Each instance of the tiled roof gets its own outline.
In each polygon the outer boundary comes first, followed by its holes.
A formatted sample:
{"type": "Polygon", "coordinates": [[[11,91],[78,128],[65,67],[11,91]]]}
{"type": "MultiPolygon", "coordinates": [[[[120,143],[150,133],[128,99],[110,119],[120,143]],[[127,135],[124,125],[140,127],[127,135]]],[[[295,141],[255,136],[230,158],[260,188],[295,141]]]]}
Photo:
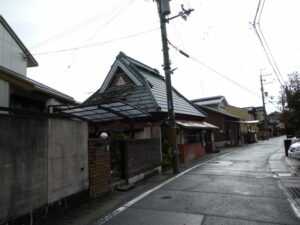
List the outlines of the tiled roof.
{"type": "Polygon", "coordinates": [[[240,117],[234,115],[223,111],[217,110],[217,109],[205,106],[198,106],[205,111],[206,110],[215,112],[223,115],[226,116],[236,119],[240,120],[240,117]]]}
{"type": "MultiPolygon", "coordinates": [[[[165,78],[159,74],[158,70],[152,68],[138,61],[127,56],[122,51],[117,57],[114,65],[117,63],[122,65],[130,75],[135,77],[139,81],[138,84],[124,85],[112,88],[108,88],[109,81],[106,79],[112,79],[107,77],[104,82],[105,86],[103,86],[82,104],[92,104],[97,102],[106,101],[109,99],[120,100],[127,102],[147,112],[168,112],[166,90],[165,78]]],[[[205,117],[205,115],[199,110],[188,100],[173,88],[173,97],[175,113],[200,117],[205,117]]]]}
{"type": "Polygon", "coordinates": [[[191,101],[196,104],[202,106],[212,105],[219,104],[224,98],[224,96],[212,96],[214,97],[209,97],[196,99],[192,100],[191,101]]]}
{"type": "Polygon", "coordinates": [[[116,86],[118,87],[111,88],[105,92],[102,93],[96,92],[90,97],[82,104],[84,106],[92,104],[100,104],[118,101],[119,100],[130,103],[131,105],[143,110],[143,111],[148,112],[153,112],[157,110],[157,106],[153,100],[153,98],[147,87],[143,86],[138,86],[131,84],[130,85],[116,86]]]}

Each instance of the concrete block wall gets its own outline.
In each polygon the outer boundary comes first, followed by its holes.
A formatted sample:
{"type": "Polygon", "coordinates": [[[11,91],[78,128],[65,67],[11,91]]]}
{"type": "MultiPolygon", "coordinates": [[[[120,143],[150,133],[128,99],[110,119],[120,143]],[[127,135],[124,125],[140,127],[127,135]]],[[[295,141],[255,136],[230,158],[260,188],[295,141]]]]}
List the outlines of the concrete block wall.
{"type": "Polygon", "coordinates": [[[161,152],[160,139],[149,139],[131,140],[125,141],[124,145],[125,157],[124,161],[125,165],[125,175],[127,179],[134,177],[152,170],[161,167],[161,152]]]}
{"type": "MultiPolygon", "coordinates": [[[[84,191],[88,191],[88,151],[87,147],[88,137],[87,123],[75,121],[59,119],[52,119],[32,117],[25,117],[6,115],[0,115],[0,224],[27,214],[33,215],[36,210],[47,207],[54,202],[78,193],[84,191]]],[[[29,216],[31,220],[33,216],[29,216]]]]}
{"type": "Polygon", "coordinates": [[[32,210],[47,204],[47,133],[47,119],[18,118],[20,117],[11,118],[4,116],[0,116],[0,225],[3,221],[15,218],[24,214],[32,212],[32,210]]]}
{"type": "Polygon", "coordinates": [[[109,148],[108,150],[109,143],[108,141],[104,141],[99,138],[90,138],[88,143],[89,147],[88,146],[89,152],[89,175],[90,193],[90,197],[95,198],[99,197],[111,191],[111,174],[110,155],[109,148]]]}
{"type": "Polygon", "coordinates": [[[89,189],[88,176],[88,125],[84,122],[61,119],[49,119],[48,122],[48,203],[52,203],[67,196],[89,189]]]}

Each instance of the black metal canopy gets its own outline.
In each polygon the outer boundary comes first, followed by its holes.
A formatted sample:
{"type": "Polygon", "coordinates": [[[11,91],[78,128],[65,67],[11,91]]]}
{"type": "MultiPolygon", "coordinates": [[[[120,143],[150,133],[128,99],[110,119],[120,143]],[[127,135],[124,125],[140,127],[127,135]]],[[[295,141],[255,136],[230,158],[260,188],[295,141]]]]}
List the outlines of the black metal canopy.
{"type": "Polygon", "coordinates": [[[136,118],[150,117],[151,115],[144,111],[140,109],[125,102],[119,101],[107,103],[98,104],[81,106],[63,109],[60,112],[80,119],[95,122],[103,122],[119,120],[132,120],[136,118]]]}

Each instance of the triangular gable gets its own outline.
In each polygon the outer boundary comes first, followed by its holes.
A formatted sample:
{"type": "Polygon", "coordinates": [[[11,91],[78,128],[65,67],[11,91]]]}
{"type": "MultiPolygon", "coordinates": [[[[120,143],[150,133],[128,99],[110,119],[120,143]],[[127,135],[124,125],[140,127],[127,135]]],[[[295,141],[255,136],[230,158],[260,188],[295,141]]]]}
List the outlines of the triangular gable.
{"type": "Polygon", "coordinates": [[[127,84],[127,83],[121,75],[119,78],[118,76],[118,79],[116,83],[116,86],[119,86],[127,84]]]}
{"type": "Polygon", "coordinates": [[[108,88],[117,87],[115,86],[120,86],[128,84],[132,84],[134,82],[123,72],[125,71],[123,71],[119,68],[113,76],[108,86],[108,88]]]}
{"type": "Polygon", "coordinates": [[[17,44],[22,50],[27,59],[27,67],[33,67],[38,66],[38,64],[37,62],[26,47],[19,38],[13,30],[2,16],[1,14],[0,16],[0,23],[3,27],[8,33],[11,37],[17,44]]]}
{"type": "MultiPolygon", "coordinates": [[[[109,89],[110,85],[115,77],[114,77],[117,73],[118,69],[121,69],[125,74],[132,82],[133,83],[138,86],[142,86],[142,84],[130,70],[131,69],[128,69],[126,65],[125,65],[117,58],[112,67],[106,78],[103,83],[103,84],[98,92],[103,93],[108,87],[109,89]]],[[[124,79],[124,77],[121,78],[124,79]]]]}

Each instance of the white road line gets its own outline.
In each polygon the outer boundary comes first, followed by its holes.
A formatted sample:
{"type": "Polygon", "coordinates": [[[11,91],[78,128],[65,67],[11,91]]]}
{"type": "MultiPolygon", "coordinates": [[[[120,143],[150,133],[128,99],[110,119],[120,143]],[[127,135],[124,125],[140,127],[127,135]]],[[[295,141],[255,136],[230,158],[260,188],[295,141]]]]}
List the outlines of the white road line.
{"type": "Polygon", "coordinates": [[[185,174],[198,167],[202,165],[217,159],[221,158],[230,154],[234,153],[236,151],[233,151],[220,156],[209,160],[192,167],[188,169],[173,177],[157,186],[147,191],[135,198],[125,204],[106,216],[95,222],[94,225],[101,225],[107,222],[114,217],[128,208],[134,204],[160,188],[171,182],[185,174]]]}

